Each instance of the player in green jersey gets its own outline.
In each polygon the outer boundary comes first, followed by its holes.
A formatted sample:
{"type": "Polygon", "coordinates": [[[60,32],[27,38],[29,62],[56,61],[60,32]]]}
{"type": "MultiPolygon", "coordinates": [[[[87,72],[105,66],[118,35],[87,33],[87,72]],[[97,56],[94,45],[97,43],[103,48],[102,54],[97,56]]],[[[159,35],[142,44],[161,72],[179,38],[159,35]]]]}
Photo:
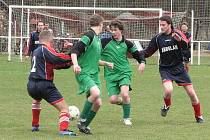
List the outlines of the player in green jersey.
{"type": "MultiPolygon", "coordinates": [[[[78,128],[80,132],[87,134],[91,134],[90,130],[89,125],[95,116],[100,107],[102,103],[100,96],[100,80],[98,75],[99,71],[99,64],[101,52],[101,42],[98,35],[102,32],[103,23],[103,19],[101,16],[97,15],[93,15],[90,19],[90,27],[89,31],[88,31],[82,35],[81,40],[74,46],[73,47],[71,51],[71,56],[73,64],[73,71],[74,69],[76,79],[79,85],[79,94],[81,94],[86,93],[87,97],[87,99],[85,102],[84,107],[82,111],[80,116],[80,120],[78,122],[78,128]]],[[[109,66],[111,63],[106,62],[101,60],[100,64],[109,66]]]]}
{"type": "Polygon", "coordinates": [[[110,23],[110,27],[112,34],[112,38],[105,38],[101,40],[103,49],[102,52],[101,59],[108,62],[112,62],[114,65],[113,69],[108,69],[110,68],[105,67],[104,72],[105,79],[106,81],[106,85],[109,97],[109,102],[112,104],[122,104],[123,110],[123,121],[125,125],[132,125],[132,123],[130,119],[130,109],[131,111],[129,93],[131,82],[131,77],[132,73],[131,68],[129,62],[127,58],[127,54],[128,52],[132,54],[133,58],[134,58],[138,61],[139,65],[138,69],[142,72],[144,71],[145,65],[145,60],[143,55],[139,53],[139,52],[136,47],[133,43],[125,39],[125,38],[122,33],[124,29],[122,22],[118,20],[115,20],[110,23]]]}

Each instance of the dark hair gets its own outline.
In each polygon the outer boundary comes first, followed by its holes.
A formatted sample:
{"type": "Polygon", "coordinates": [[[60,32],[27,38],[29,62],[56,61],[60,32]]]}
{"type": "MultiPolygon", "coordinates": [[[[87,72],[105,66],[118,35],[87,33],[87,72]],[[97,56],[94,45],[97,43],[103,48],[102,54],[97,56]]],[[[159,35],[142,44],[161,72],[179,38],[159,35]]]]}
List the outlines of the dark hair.
{"type": "Polygon", "coordinates": [[[120,28],[118,29],[123,31],[124,30],[124,26],[122,22],[118,20],[115,20],[111,21],[111,22],[109,26],[111,30],[111,27],[120,28]]]}
{"type": "Polygon", "coordinates": [[[187,22],[182,22],[180,26],[181,28],[182,25],[186,25],[188,28],[189,26],[187,22]]]}
{"type": "Polygon", "coordinates": [[[104,18],[103,20],[103,17],[97,14],[95,14],[91,16],[90,19],[90,24],[91,28],[93,26],[99,26],[102,21],[103,23],[104,18]]]}
{"type": "Polygon", "coordinates": [[[173,25],[172,18],[169,16],[163,16],[158,19],[161,21],[166,21],[168,23],[166,24],[171,24],[171,28],[173,29],[173,25]]]}

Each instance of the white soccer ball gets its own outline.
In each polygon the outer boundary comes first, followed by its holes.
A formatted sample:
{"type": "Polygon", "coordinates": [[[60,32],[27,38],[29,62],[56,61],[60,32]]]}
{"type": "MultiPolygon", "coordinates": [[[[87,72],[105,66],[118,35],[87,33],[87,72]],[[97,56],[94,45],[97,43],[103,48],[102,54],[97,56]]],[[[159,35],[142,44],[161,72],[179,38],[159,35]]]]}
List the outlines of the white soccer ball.
{"type": "Polygon", "coordinates": [[[69,106],[69,110],[70,118],[71,120],[78,119],[80,115],[80,112],[78,107],[74,106],[69,106]]]}

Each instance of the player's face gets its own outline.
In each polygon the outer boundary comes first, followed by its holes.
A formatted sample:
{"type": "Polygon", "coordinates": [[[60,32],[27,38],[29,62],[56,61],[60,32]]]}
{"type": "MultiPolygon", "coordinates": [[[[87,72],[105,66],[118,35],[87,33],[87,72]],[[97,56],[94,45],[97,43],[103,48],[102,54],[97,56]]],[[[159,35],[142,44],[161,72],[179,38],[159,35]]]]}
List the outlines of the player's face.
{"type": "Polygon", "coordinates": [[[111,29],[110,30],[114,39],[118,40],[122,38],[122,31],[118,29],[120,28],[116,27],[111,27],[111,29]]]}
{"type": "Polygon", "coordinates": [[[186,25],[182,25],[181,27],[181,31],[184,33],[186,33],[188,31],[188,27],[186,25]]]}
{"type": "Polygon", "coordinates": [[[160,21],[161,34],[162,33],[170,33],[171,29],[171,24],[169,24],[165,21],[160,21]]]}
{"type": "Polygon", "coordinates": [[[103,22],[101,22],[99,26],[100,28],[99,29],[101,33],[103,30],[103,22]]]}
{"type": "Polygon", "coordinates": [[[42,31],[44,28],[45,27],[43,22],[38,22],[38,23],[37,27],[38,31],[42,31]]]}

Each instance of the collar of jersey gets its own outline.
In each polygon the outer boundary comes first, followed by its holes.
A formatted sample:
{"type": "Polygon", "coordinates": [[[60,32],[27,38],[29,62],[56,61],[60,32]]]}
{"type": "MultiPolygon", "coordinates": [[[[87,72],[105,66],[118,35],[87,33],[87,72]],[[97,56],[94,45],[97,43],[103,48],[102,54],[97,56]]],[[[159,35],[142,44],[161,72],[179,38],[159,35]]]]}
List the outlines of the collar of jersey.
{"type": "Polygon", "coordinates": [[[122,40],[120,41],[115,40],[112,36],[112,39],[119,44],[125,42],[125,38],[123,34],[122,36],[122,40]]]}

